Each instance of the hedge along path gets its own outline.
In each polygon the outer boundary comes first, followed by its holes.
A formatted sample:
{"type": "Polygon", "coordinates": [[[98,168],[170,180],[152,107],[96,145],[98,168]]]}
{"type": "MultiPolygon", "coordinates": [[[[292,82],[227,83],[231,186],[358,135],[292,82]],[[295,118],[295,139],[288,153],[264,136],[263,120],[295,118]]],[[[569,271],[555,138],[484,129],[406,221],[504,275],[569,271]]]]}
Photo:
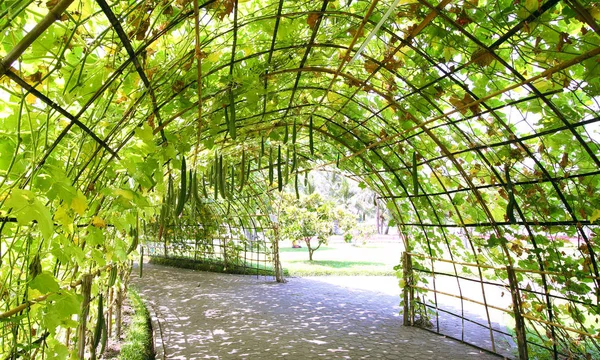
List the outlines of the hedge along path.
{"type": "MultiPolygon", "coordinates": [[[[600,207],[597,197],[599,169],[597,124],[600,118],[598,78],[600,11],[594,1],[444,1],[364,0],[307,2],[233,0],[130,3],[82,0],[0,4],[1,43],[0,118],[0,307],[5,313],[47,293],[48,287],[67,286],[70,280],[112,261],[126,265],[135,252],[127,253],[137,236],[147,245],[160,240],[165,253],[207,258],[217,256],[232,267],[274,266],[276,237],[271,219],[280,191],[305,192],[297,175],[323,169],[358,179],[385,201],[407,250],[412,272],[405,274],[408,324],[428,316],[440,333],[438,314],[447,310],[439,305],[436,283],[451,278],[459,285],[453,296],[485,306],[491,351],[495,350],[491,314],[498,307],[486,296],[483,283],[493,282],[511,293],[520,358],[532,355],[545,358],[598,356],[596,325],[599,291],[596,236],[600,207]],[[481,298],[461,293],[462,277],[481,283],[481,298]],[[461,264],[481,265],[470,273],[461,264]],[[169,177],[175,185],[167,199],[169,177]],[[265,241],[250,241],[258,233],[265,241]]],[[[48,302],[21,310],[2,324],[2,353],[21,350],[29,355],[54,357],[77,348],[71,335],[78,325],[48,302]]],[[[94,301],[108,279],[102,278],[89,297],[94,301]]],[[[76,307],[76,298],[65,296],[64,302],[76,307]]],[[[95,324],[96,309],[92,307],[89,323],[95,324]]],[[[458,313],[462,322],[477,321],[458,313]]]]}

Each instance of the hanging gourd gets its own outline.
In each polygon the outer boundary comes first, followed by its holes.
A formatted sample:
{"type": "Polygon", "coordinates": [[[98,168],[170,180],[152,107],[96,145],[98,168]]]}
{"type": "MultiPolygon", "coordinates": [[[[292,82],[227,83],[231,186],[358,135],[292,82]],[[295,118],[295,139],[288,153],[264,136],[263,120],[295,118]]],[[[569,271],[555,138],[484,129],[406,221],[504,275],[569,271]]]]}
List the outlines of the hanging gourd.
{"type": "Polygon", "coordinates": [[[219,162],[219,188],[222,199],[226,199],[226,185],[225,176],[224,172],[223,159],[222,155],[220,155],[219,162]]]}
{"type": "Polygon", "coordinates": [[[417,156],[416,152],[413,152],[412,163],[412,178],[413,182],[414,194],[415,196],[418,195],[419,189],[418,179],[417,168],[417,156]]]}
{"type": "Polygon", "coordinates": [[[505,166],[506,188],[507,188],[508,202],[506,212],[507,219],[509,223],[515,223],[516,219],[514,213],[514,208],[516,204],[513,185],[511,180],[508,166],[505,166]]]}
{"type": "Polygon", "coordinates": [[[278,153],[277,166],[278,186],[278,190],[281,192],[283,188],[283,181],[281,163],[281,146],[278,146],[278,153]]]}
{"type": "Polygon", "coordinates": [[[187,178],[186,167],[185,157],[183,157],[182,160],[181,171],[180,190],[179,194],[178,201],[175,213],[175,217],[180,216],[183,210],[186,198],[186,182],[187,178]]]}
{"type": "Polygon", "coordinates": [[[273,159],[273,153],[272,148],[270,148],[269,159],[269,184],[270,186],[273,184],[274,178],[273,159]]]}
{"type": "Polygon", "coordinates": [[[229,99],[230,103],[228,108],[225,109],[226,120],[231,138],[236,141],[236,122],[235,105],[235,101],[233,93],[233,91],[230,87],[229,94],[229,99]],[[227,115],[228,111],[229,108],[232,114],[228,117],[227,115]]]}
{"type": "Polygon", "coordinates": [[[294,119],[294,121],[292,129],[292,144],[295,144],[296,142],[297,133],[296,126],[296,119],[294,119]]]}
{"type": "Polygon", "coordinates": [[[240,185],[239,192],[241,192],[243,188],[245,182],[245,178],[246,174],[245,175],[246,169],[246,167],[245,150],[242,150],[242,155],[240,169],[241,173],[240,178],[240,185]]]}
{"type": "Polygon", "coordinates": [[[314,148],[313,129],[313,120],[312,115],[309,120],[309,146],[311,155],[314,155],[314,148]]]}

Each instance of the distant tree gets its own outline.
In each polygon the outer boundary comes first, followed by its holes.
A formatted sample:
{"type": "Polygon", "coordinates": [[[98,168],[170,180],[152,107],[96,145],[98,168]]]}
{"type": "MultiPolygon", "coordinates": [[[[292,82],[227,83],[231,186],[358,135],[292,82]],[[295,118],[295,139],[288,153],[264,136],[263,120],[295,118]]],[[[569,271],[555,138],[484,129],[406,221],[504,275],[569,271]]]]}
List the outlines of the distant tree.
{"type": "Polygon", "coordinates": [[[338,224],[338,228],[343,232],[344,239],[346,242],[350,242],[353,236],[351,231],[356,227],[357,223],[357,219],[355,214],[353,214],[346,210],[344,206],[337,206],[333,211],[333,217],[338,224]]]}
{"type": "Polygon", "coordinates": [[[352,228],[351,221],[347,219],[352,216],[341,208],[335,208],[335,203],[326,200],[318,193],[313,193],[307,196],[303,196],[298,199],[292,196],[284,195],[283,200],[284,204],[280,219],[281,232],[283,236],[291,240],[301,240],[306,244],[309,254],[309,260],[312,261],[314,252],[320,248],[323,244],[327,244],[328,238],[333,232],[333,221],[338,220],[340,228],[347,232],[352,228]]]}

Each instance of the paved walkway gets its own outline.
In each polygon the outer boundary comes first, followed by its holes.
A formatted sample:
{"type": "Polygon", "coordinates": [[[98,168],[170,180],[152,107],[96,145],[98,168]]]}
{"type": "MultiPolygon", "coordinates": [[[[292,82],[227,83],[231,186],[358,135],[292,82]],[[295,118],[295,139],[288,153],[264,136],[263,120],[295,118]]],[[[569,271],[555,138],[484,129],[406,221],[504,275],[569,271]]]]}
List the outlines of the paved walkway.
{"type": "Polygon", "coordinates": [[[399,297],[388,292],[377,292],[367,286],[358,289],[341,286],[334,281],[325,281],[313,278],[291,278],[287,284],[278,284],[267,278],[202,272],[145,264],[143,278],[132,277],[133,282],[147,302],[154,317],[157,346],[160,358],[178,359],[368,359],[500,359],[495,356],[441,336],[414,327],[403,327],[398,305],[399,297]]]}

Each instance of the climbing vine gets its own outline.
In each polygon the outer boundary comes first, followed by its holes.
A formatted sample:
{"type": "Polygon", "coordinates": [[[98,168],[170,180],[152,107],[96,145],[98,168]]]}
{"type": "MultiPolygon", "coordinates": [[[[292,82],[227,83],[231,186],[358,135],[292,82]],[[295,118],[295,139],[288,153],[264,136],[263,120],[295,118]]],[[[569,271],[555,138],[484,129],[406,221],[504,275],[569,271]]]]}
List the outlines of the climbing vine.
{"type": "MultiPolygon", "coordinates": [[[[107,299],[126,288],[127,273],[141,243],[160,242],[182,252],[205,246],[215,237],[243,238],[249,231],[274,235],[271,215],[276,192],[298,193],[310,169],[332,169],[373,189],[386,204],[419,276],[409,286],[437,317],[436,282],[446,276],[493,283],[511,293],[511,309],[521,350],[543,358],[596,356],[599,352],[597,323],[600,276],[597,260],[600,211],[599,184],[600,7],[594,0],[466,0],[462,1],[394,0],[254,1],[250,0],[160,1],[53,0],[46,2],[16,1],[0,3],[0,287],[0,353],[12,356],[63,358],[101,351],[96,324],[108,314],[107,299]],[[442,272],[439,262],[451,265],[442,272]]],[[[465,305],[469,297],[455,293],[465,305]]],[[[489,315],[486,326],[493,338],[489,315]]]]}

